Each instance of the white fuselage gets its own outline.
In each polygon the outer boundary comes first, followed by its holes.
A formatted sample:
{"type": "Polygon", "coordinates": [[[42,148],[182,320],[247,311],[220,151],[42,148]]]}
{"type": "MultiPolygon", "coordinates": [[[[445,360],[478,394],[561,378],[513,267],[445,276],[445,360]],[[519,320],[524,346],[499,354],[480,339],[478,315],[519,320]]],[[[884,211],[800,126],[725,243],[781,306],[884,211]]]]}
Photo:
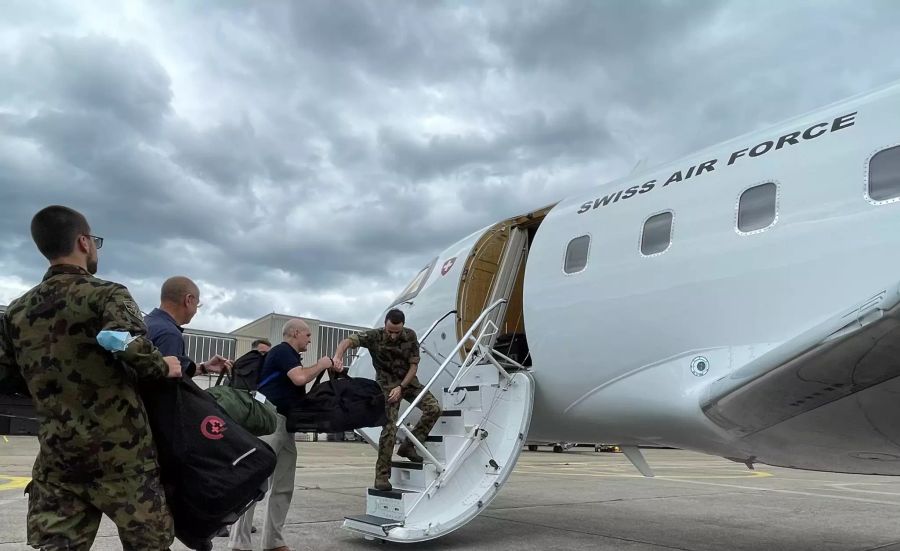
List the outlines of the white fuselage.
{"type": "MultiPolygon", "coordinates": [[[[536,389],[529,440],[671,445],[740,459],[756,455],[742,436],[711,421],[702,408],[707,401],[740,388],[814,346],[847,323],[845,316],[880,292],[884,306],[897,303],[900,272],[900,203],[871,201],[866,193],[869,161],[874,153],[900,144],[900,86],[868,94],[709,149],[678,162],[620,180],[557,203],[535,232],[525,267],[523,314],[536,389]],[[737,230],[738,200],[746,189],[769,182],[777,185],[777,220],[764,230],[745,234],[737,230]],[[668,211],[674,215],[670,246],[662,253],[646,256],[641,253],[642,230],[648,217],[668,211]],[[563,270],[567,247],[574,238],[590,235],[589,255],[584,270],[569,274],[563,270]],[[695,370],[698,357],[705,361],[705,369],[695,370]]],[[[422,332],[435,320],[456,306],[463,262],[483,232],[476,232],[440,254],[424,286],[404,309],[408,326],[422,332]],[[445,275],[441,269],[449,258],[458,259],[445,275]]],[[[427,339],[426,347],[438,357],[449,352],[460,336],[451,316],[427,339]]],[[[424,354],[419,377],[423,383],[434,373],[437,363],[424,354]]],[[[354,365],[354,374],[371,375],[371,365],[365,356],[354,365]]],[[[802,467],[808,464],[801,458],[786,462],[802,467]]]]}

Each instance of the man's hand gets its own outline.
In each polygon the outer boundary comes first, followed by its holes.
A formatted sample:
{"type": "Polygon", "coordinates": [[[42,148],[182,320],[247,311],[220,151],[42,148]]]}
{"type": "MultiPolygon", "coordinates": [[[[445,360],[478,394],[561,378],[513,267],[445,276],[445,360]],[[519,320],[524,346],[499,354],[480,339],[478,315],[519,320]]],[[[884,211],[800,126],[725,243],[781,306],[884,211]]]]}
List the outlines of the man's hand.
{"type": "Polygon", "coordinates": [[[207,372],[220,373],[224,370],[229,373],[232,367],[232,362],[220,355],[217,354],[202,364],[207,372]]]}
{"type": "Polygon", "coordinates": [[[341,372],[343,369],[343,358],[340,356],[335,356],[331,358],[334,363],[334,367],[333,369],[337,372],[341,372]]]}
{"type": "Polygon", "coordinates": [[[323,370],[328,369],[329,371],[338,372],[338,373],[342,370],[342,366],[340,367],[335,363],[334,363],[332,357],[324,356],[318,360],[316,364],[316,368],[323,370]]]}
{"type": "Polygon", "coordinates": [[[168,378],[180,378],[182,375],[181,366],[181,362],[177,357],[173,356],[164,356],[163,359],[167,365],[169,370],[166,376],[168,378]]]}
{"type": "Polygon", "coordinates": [[[402,387],[398,386],[393,388],[389,394],[388,401],[390,403],[398,403],[402,396],[402,387]]]}

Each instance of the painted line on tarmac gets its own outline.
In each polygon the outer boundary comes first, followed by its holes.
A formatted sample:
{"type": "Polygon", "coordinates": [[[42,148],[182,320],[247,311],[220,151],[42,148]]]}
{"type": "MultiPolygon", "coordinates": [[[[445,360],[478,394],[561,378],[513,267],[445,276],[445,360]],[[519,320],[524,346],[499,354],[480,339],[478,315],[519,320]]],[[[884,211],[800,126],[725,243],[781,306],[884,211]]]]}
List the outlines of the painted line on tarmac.
{"type": "MultiPolygon", "coordinates": [[[[771,488],[746,486],[709,482],[704,482],[699,480],[679,479],[672,479],[673,482],[696,484],[754,491],[782,493],[807,497],[825,498],[866,503],[900,506],[900,502],[880,500],[828,494],[771,488]]],[[[669,480],[673,477],[656,476],[656,478],[662,480],[669,480]]]]}
{"type": "Polygon", "coordinates": [[[848,486],[892,484],[890,483],[878,482],[880,483],[853,483],[831,484],[827,485],[835,490],[842,491],[879,495],[886,495],[900,497],[900,492],[892,492],[851,488],[848,486]]]}
{"type": "Polygon", "coordinates": [[[23,477],[0,475],[0,491],[8,490],[21,489],[25,488],[32,478],[28,477],[23,477]]]}
{"type": "MultiPolygon", "coordinates": [[[[745,473],[736,473],[732,475],[723,474],[711,475],[667,475],[658,475],[654,478],[677,480],[692,479],[734,479],[757,478],[765,478],[774,476],[773,474],[763,471],[753,471],[745,473]]],[[[589,472],[573,473],[554,471],[539,471],[531,469],[522,469],[523,474],[536,474],[556,476],[579,477],[593,477],[606,478],[610,477],[627,478],[649,478],[639,474],[628,474],[609,472],[589,472]]]]}
{"type": "MultiPolygon", "coordinates": [[[[632,464],[618,465],[574,464],[558,464],[550,465],[538,464],[536,465],[521,465],[522,467],[531,468],[556,468],[562,470],[584,469],[586,467],[606,472],[635,470],[632,464]]],[[[710,471],[714,470],[719,471],[725,470],[730,471],[735,471],[736,465],[722,465],[706,467],[661,465],[653,464],[652,468],[659,471],[692,469],[698,471],[710,471]]],[[[749,470],[745,468],[736,468],[741,472],[749,470]]]]}

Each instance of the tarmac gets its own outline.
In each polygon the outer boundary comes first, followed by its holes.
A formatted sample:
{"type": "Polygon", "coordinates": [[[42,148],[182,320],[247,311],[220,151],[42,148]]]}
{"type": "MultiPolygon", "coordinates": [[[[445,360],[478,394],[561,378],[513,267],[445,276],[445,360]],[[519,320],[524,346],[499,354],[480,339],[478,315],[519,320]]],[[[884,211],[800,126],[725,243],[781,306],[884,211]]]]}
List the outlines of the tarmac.
{"type": "MultiPolygon", "coordinates": [[[[593,448],[576,447],[558,454],[545,447],[535,452],[523,451],[513,476],[488,508],[472,522],[441,538],[417,544],[401,544],[370,541],[340,528],[344,516],[365,513],[365,487],[373,482],[375,452],[367,444],[355,442],[301,442],[299,448],[295,493],[285,532],[292,550],[341,550],[382,551],[390,549],[517,551],[557,549],[644,550],[833,550],[900,551],[900,478],[810,472],[760,466],[754,471],[724,459],[678,450],[659,449],[643,450],[657,477],[643,478],[621,453],[595,453],[593,448]]],[[[25,543],[26,498],[22,494],[38,446],[32,437],[0,437],[0,551],[29,550],[25,543]]],[[[92,550],[121,550],[114,526],[105,518],[92,550]]],[[[215,539],[215,550],[227,550],[227,538],[215,539]]],[[[257,508],[256,526],[262,527],[262,507],[257,508]]],[[[185,550],[178,542],[172,549],[185,550]]]]}

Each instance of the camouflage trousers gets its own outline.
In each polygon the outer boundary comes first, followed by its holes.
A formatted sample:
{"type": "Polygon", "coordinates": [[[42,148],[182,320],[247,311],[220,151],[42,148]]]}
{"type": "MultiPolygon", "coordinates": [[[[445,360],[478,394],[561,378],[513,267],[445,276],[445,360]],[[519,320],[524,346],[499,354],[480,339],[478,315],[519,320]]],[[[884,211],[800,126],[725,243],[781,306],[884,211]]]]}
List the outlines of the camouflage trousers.
{"type": "Polygon", "coordinates": [[[110,480],[104,479],[79,484],[50,482],[45,480],[33,480],[25,490],[29,495],[27,521],[28,545],[46,551],[88,551],[93,543],[103,514],[110,518],[117,527],[123,551],[156,551],[168,549],[174,539],[173,521],[166,502],[158,470],[110,480]]]}
{"type": "MultiPolygon", "coordinates": [[[[382,429],[379,445],[378,458],[376,464],[376,479],[380,478],[386,480],[390,477],[391,469],[391,461],[397,432],[396,423],[399,417],[400,404],[402,400],[392,404],[387,402],[388,397],[392,389],[400,384],[388,384],[378,381],[384,391],[386,402],[386,411],[388,422],[382,429]]],[[[421,412],[420,420],[412,431],[414,436],[420,441],[424,443],[429,433],[441,415],[441,409],[437,400],[429,390],[417,406],[421,412]]],[[[424,388],[416,379],[403,390],[402,399],[411,403],[424,388]]]]}

